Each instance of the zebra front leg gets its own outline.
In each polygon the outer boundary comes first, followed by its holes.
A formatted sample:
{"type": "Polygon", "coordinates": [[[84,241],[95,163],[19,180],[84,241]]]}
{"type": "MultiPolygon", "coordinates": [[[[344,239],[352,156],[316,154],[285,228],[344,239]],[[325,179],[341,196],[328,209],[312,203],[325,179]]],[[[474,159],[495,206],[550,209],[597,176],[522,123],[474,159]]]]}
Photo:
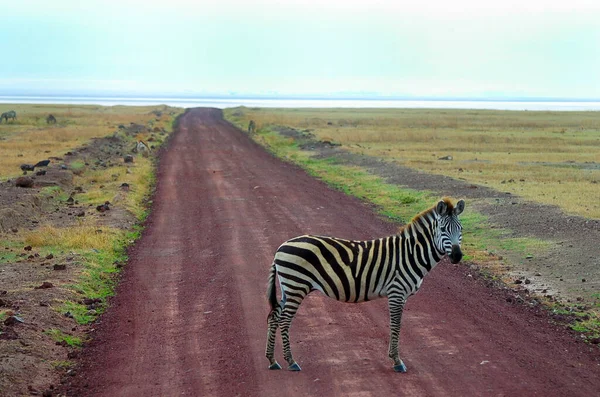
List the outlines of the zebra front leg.
{"type": "Polygon", "coordinates": [[[268,328],[267,337],[266,352],[266,356],[270,363],[268,368],[272,370],[277,370],[282,368],[277,362],[274,357],[274,353],[276,334],[281,314],[283,304],[283,300],[274,310],[272,310],[268,317],[268,328]]]}
{"type": "Polygon", "coordinates": [[[297,296],[291,297],[288,294],[288,298],[285,304],[280,318],[279,325],[281,330],[284,358],[288,364],[288,370],[293,371],[301,371],[300,367],[293,358],[291,351],[289,336],[289,328],[294,317],[303,298],[295,297],[297,296]]]}
{"type": "Polygon", "coordinates": [[[399,356],[398,344],[402,315],[405,303],[406,302],[404,298],[400,296],[388,296],[388,302],[390,317],[390,333],[389,356],[394,363],[393,368],[396,372],[407,373],[407,368],[399,356]]]}

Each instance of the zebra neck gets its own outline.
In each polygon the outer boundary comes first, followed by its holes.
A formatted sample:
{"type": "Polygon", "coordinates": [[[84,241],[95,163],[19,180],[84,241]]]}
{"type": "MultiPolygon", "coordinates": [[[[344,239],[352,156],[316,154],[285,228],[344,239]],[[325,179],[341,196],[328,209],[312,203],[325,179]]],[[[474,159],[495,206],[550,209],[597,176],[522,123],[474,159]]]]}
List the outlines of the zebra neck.
{"type": "Polygon", "coordinates": [[[413,273],[418,277],[422,278],[438,264],[444,254],[438,251],[433,239],[433,228],[427,227],[421,227],[424,225],[414,225],[410,228],[406,228],[398,237],[399,239],[398,265],[400,271],[404,270],[413,273]]]}

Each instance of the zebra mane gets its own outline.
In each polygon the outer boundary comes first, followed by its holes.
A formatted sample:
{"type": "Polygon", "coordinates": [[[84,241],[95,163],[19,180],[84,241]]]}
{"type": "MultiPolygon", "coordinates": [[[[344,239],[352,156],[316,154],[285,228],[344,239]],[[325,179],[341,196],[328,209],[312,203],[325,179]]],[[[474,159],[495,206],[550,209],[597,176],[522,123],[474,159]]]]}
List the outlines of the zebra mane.
{"type": "MultiPolygon", "coordinates": [[[[405,225],[400,227],[399,233],[410,230],[411,227],[416,224],[424,224],[424,218],[426,218],[436,211],[437,203],[429,208],[419,213],[411,219],[411,221],[405,225]]],[[[448,212],[453,211],[454,205],[451,200],[447,197],[443,197],[441,200],[445,202],[448,208],[448,212]]]]}

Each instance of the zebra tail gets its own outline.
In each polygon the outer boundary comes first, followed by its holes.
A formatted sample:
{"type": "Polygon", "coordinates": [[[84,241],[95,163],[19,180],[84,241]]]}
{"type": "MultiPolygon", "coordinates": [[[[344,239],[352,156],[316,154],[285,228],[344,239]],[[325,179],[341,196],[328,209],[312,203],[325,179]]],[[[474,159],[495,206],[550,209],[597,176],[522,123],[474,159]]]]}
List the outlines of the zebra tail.
{"type": "Polygon", "coordinates": [[[271,313],[276,310],[279,306],[276,295],[276,276],[277,272],[275,263],[273,262],[270,270],[267,288],[267,296],[269,303],[271,307],[271,313]]]}

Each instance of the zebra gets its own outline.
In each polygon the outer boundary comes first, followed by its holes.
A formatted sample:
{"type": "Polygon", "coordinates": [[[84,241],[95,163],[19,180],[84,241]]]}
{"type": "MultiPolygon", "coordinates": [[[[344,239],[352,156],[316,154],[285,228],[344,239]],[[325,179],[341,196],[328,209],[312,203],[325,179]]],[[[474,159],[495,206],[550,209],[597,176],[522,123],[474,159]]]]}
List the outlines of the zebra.
{"type": "Polygon", "coordinates": [[[12,110],[1,114],[0,117],[0,122],[3,117],[7,123],[9,118],[13,120],[13,122],[16,118],[16,112],[12,110]]]}
{"type": "Polygon", "coordinates": [[[49,114],[46,119],[47,124],[56,124],[57,121],[54,115],[50,114],[49,114]]]}
{"type": "Polygon", "coordinates": [[[256,131],[256,122],[255,124],[254,120],[250,120],[249,124],[248,125],[248,132],[251,133],[252,133],[256,131]]]}
{"type": "Polygon", "coordinates": [[[135,152],[138,153],[142,154],[143,157],[148,157],[150,152],[150,148],[147,143],[142,140],[138,140],[135,148],[135,152]]]}
{"type": "Polygon", "coordinates": [[[288,364],[288,370],[301,371],[300,365],[293,359],[290,347],[289,331],[291,323],[302,301],[311,292],[317,289],[329,297],[341,301],[354,303],[387,297],[390,317],[390,338],[388,355],[393,362],[393,369],[397,372],[406,372],[407,368],[399,356],[398,343],[402,314],[407,298],[417,292],[424,278],[446,254],[454,265],[461,260],[462,225],[458,217],[463,211],[465,206],[464,200],[459,200],[455,207],[448,198],[442,198],[436,205],[417,215],[395,235],[368,241],[355,241],[323,236],[303,235],[284,242],[277,250],[270,270],[267,288],[267,296],[271,309],[267,319],[268,326],[266,350],[266,356],[269,361],[269,369],[282,369],[274,357],[276,331],[280,326],[284,357],[288,364]],[[275,280],[278,275],[282,295],[281,302],[277,302],[275,280]]]}

